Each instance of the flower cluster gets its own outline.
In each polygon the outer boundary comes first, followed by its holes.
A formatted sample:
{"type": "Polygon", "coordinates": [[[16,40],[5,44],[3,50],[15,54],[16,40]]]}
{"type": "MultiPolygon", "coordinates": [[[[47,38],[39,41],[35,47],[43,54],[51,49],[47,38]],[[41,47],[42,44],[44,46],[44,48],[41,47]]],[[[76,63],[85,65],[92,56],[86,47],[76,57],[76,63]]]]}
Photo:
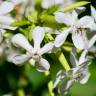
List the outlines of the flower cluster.
{"type": "MultiPolygon", "coordinates": [[[[68,65],[64,63],[63,65],[66,66],[66,65],[70,67],[67,69],[63,69],[63,68],[57,73],[55,82],[54,83],[53,89],[57,87],[58,87],[58,93],[61,94],[68,93],[69,89],[70,89],[74,82],[78,82],[81,84],[85,84],[88,80],[90,76],[90,71],[89,73],[88,67],[91,63],[90,64],[91,58],[89,58],[93,56],[88,55],[88,53],[93,52],[94,55],[94,50],[91,49],[95,46],[96,36],[96,11],[94,7],[93,6],[89,7],[91,8],[91,15],[86,15],[79,17],[79,16],[82,12],[86,12],[86,8],[84,7],[77,7],[70,11],[64,12],[66,11],[60,11],[60,10],[65,8],[66,10],[66,6],[68,6],[76,2],[77,1],[67,0],[41,0],[40,4],[34,0],[8,0],[6,1],[1,1],[0,4],[0,60],[5,54],[4,59],[8,62],[10,62],[17,65],[23,65],[29,62],[32,66],[33,64],[39,72],[45,72],[50,70],[50,64],[51,64],[47,57],[47,55],[54,54],[55,56],[58,51],[62,53],[64,56],[63,52],[67,50],[63,49],[64,45],[64,44],[68,43],[72,45],[70,52],[69,50],[70,56],[70,64],[68,65]],[[79,56],[81,53],[81,55],[78,60],[76,55],[78,50],[79,50],[79,56]],[[17,16],[14,16],[14,12],[15,14],[17,16]],[[71,36],[72,38],[69,37],[71,36]]],[[[62,57],[60,57],[64,60],[66,58],[62,57]]],[[[59,61],[60,59],[61,58],[57,56],[59,61]]],[[[61,63],[64,61],[60,61],[61,63]]]]}

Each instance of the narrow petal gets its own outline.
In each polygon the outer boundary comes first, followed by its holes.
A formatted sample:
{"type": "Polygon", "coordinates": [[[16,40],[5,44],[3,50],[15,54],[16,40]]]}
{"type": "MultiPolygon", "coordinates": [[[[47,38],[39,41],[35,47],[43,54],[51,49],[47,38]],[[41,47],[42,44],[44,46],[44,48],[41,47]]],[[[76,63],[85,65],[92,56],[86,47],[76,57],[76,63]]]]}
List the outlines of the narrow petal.
{"type": "Polygon", "coordinates": [[[79,63],[76,56],[76,48],[73,48],[70,54],[70,61],[73,67],[75,67],[79,65],[79,63]]]}
{"type": "Polygon", "coordinates": [[[43,55],[45,53],[47,53],[53,49],[54,45],[51,41],[50,43],[48,43],[40,49],[40,54],[43,55]]]}
{"type": "Polygon", "coordinates": [[[88,52],[88,50],[84,50],[81,55],[79,59],[79,64],[81,64],[85,62],[86,62],[86,56],[88,52]]]}
{"type": "MultiPolygon", "coordinates": [[[[82,32],[73,32],[72,37],[73,42],[76,48],[79,49],[88,49],[88,41],[86,36],[84,35],[87,33],[80,31],[82,32]]],[[[79,31],[79,30],[78,29],[78,31],[79,31]]]]}
{"type": "Polygon", "coordinates": [[[92,5],[91,7],[91,14],[95,20],[96,22],[96,10],[92,5]]]}
{"type": "Polygon", "coordinates": [[[15,21],[12,17],[6,16],[0,16],[0,24],[10,25],[11,23],[15,21]]]}
{"type": "Polygon", "coordinates": [[[83,75],[81,80],[80,81],[81,85],[82,84],[88,83],[87,82],[90,76],[90,71],[89,73],[88,69],[86,69],[82,72],[82,76],[83,75]]]}
{"type": "Polygon", "coordinates": [[[10,2],[6,1],[4,1],[4,2],[0,4],[0,15],[3,15],[8,13],[14,9],[14,4],[10,2]]]}
{"type": "Polygon", "coordinates": [[[37,64],[36,62],[36,67],[39,72],[44,72],[49,70],[50,66],[49,62],[45,59],[41,58],[39,62],[37,64]]]}
{"type": "Polygon", "coordinates": [[[94,44],[96,41],[96,35],[95,35],[89,40],[89,44],[88,48],[91,48],[94,44]]]}
{"type": "Polygon", "coordinates": [[[72,21],[72,17],[70,13],[57,12],[55,14],[55,18],[58,23],[63,23],[67,25],[67,26],[71,26],[73,22],[72,21]]]}
{"type": "Polygon", "coordinates": [[[70,28],[66,30],[65,30],[59,35],[56,37],[54,43],[56,47],[60,47],[65,41],[68,35],[71,30],[70,28]]]}
{"type": "Polygon", "coordinates": [[[40,49],[40,45],[43,39],[45,34],[44,29],[38,26],[39,27],[34,28],[33,33],[32,31],[32,36],[34,43],[34,49],[36,50],[40,49]]]}
{"type": "Polygon", "coordinates": [[[13,54],[9,56],[11,57],[8,58],[9,61],[14,63],[15,64],[19,64],[17,65],[25,63],[29,58],[26,54],[13,54]]]}
{"type": "Polygon", "coordinates": [[[29,53],[33,53],[33,48],[29,43],[25,36],[19,33],[14,36],[13,37],[11,41],[16,47],[21,47],[28,51],[29,53]]]}

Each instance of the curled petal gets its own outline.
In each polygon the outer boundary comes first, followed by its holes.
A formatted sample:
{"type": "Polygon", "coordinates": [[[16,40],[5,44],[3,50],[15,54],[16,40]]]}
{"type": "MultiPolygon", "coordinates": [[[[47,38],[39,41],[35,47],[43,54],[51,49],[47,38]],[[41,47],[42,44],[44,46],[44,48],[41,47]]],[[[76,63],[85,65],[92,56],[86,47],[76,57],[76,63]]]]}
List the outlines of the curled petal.
{"type": "Polygon", "coordinates": [[[34,28],[33,33],[32,31],[32,36],[34,43],[34,49],[36,50],[40,49],[40,45],[43,39],[45,34],[44,29],[38,26],[39,27],[34,28]]]}
{"type": "Polygon", "coordinates": [[[60,47],[65,41],[68,35],[71,30],[70,28],[66,30],[63,31],[65,32],[63,32],[55,38],[55,39],[54,43],[56,47],[60,47]]]}
{"type": "Polygon", "coordinates": [[[33,53],[33,48],[29,43],[27,39],[26,40],[25,36],[19,33],[14,36],[13,37],[11,41],[16,47],[21,47],[28,51],[29,53],[33,53]]]}
{"type": "Polygon", "coordinates": [[[2,15],[6,14],[10,12],[14,9],[14,4],[10,2],[6,1],[4,1],[4,2],[0,4],[0,15],[2,15]]]}
{"type": "Polygon", "coordinates": [[[36,63],[36,67],[39,72],[44,72],[49,70],[50,66],[49,62],[45,59],[41,58],[39,62],[36,63]]]}
{"type": "Polygon", "coordinates": [[[50,43],[48,43],[40,49],[40,54],[43,55],[45,53],[47,53],[53,49],[54,45],[51,41],[50,43]]]}

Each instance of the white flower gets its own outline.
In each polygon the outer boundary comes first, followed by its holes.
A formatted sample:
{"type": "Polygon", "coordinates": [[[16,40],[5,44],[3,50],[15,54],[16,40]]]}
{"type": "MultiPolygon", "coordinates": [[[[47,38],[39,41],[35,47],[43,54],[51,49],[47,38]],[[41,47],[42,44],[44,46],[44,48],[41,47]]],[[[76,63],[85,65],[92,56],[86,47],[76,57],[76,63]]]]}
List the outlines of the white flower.
{"type": "Polygon", "coordinates": [[[1,3],[0,6],[0,29],[6,29],[15,30],[17,28],[15,27],[10,26],[11,23],[15,21],[12,17],[6,15],[13,10],[15,6],[14,5],[13,3],[6,1],[5,1],[1,3]]]}
{"type": "Polygon", "coordinates": [[[77,60],[75,52],[76,50],[73,49],[70,55],[71,62],[72,66],[72,70],[71,68],[70,70],[65,72],[66,71],[60,70],[57,74],[57,78],[54,84],[54,88],[58,85],[59,86],[58,90],[60,94],[64,94],[65,93],[66,94],[73,84],[75,82],[80,82],[78,83],[83,84],[87,83],[88,80],[90,76],[90,74],[88,70],[88,65],[90,64],[90,60],[88,60],[88,58],[86,56],[87,51],[84,51],[81,55],[79,59],[80,60],[77,60]]]}
{"type": "Polygon", "coordinates": [[[81,49],[89,49],[89,47],[91,47],[95,42],[96,38],[96,36],[91,37],[93,38],[89,40],[88,41],[86,34],[87,29],[94,30],[94,28],[96,29],[96,27],[95,27],[92,26],[96,26],[96,25],[93,18],[90,16],[85,16],[79,19],[78,20],[78,15],[76,11],[72,11],[72,13],[65,13],[59,12],[55,13],[55,18],[58,23],[62,23],[66,24],[69,28],[56,37],[55,42],[55,46],[58,47],[59,47],[63,44],[67,37],[70,31],[71,33],[72,31],[72,39],[74,44],[76,48],[81,49]],[[91,42],[92,39],[92,42],[93,44],[90,44],[91,42]]]}
{"type": "Polygon", "coordinates": [[[34,44],[34,47],[31,46],[25,36],[19,33],[14,36],[13,35],[12,42],[16,47],[21,47],[25,49],[27,51],[26,54],[24,54],[13,56],[11,61],[16,64],[21,64],[30,59],[32,59],[36,62],[35,64],[37,68],[38,71],[42,72],[48,70],[49,70],[50,66],[47,60],[42,57],[43,54],[47,53],[52,50],[52,49],[54,45],[52,42],[48,43],[41,48],[40,49],[40,45],[43,39],[44,39],[44,35],[45,33],[43,28],[42,27],[38,27],[34,28],[34,29],[32,33],[32,36],[34,44]]]}
{"type": "Polygon", "coordinates": [[[41,4],[43,8],[47,9],[54,5],[61,5],[65,7],[72,4],[74,1],[75,0],[71,1],[73,0],[42,0],[41,4]]]}
{"type": "Polygon", "coordinates": [[[96,23],[96,10],[92,5],[91,8],[91,15],[94,19],[96,23]]]}

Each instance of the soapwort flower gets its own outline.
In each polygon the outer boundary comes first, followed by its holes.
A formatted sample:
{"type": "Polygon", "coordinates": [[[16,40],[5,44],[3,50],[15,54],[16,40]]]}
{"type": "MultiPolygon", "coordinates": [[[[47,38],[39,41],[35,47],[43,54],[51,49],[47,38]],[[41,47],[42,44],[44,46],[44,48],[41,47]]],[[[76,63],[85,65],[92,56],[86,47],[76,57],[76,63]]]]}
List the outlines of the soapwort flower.
{"type": "Polygon", "coordinates": [[[38,71],[43,72],[49,70],[50,66],[47,60],[42,57],[43,54],[47,53],[52,50],[52,49],[54,45],[52,42],[50,42],[46,44],[41,48],[40,49],[40,45],[43,39],[44,39],[44,35],[45,33],[43,28],[38,26],[39,27],[34,28],[33,33],[32,31],[32,36],[34,44],[34,47],[31,46],[25,36],[19,33],[14,36],[13,35],[12,41],[13,45],[17,47],[21,47],[25,49],[26,50],[26,54],[14,55],[12,55],[11,59],[12,59],[11,61],[16,64],[22,64],[27,61],[31,59],[33,59],[35,61],[35,65],[38,71]]]}
{"type": "Polygon", "coordinates": [[[64,30],[61,34],[56,37],[55,41],[55,45],[56,47],[60,47],[65,41],[70,31],[71,33],[72,31],[72,40],[76,48],[81,49],[88,49],[95,43],[96,39],[96,35],[91,38],[93,39],[88,40],[87,36],[86,35],[87,30],[90,29],[92,32],[92,30],[96,30],[96,25],[93,18],[90,16],[85,16],[79,19],[78,20],[78,15],[76,11],[74,9],[73,11],[68,13],[67,11],[67,13],[57,12],[55,14],[55,18],[58,23],[62,23],[66,24],[69,28],[64,30]]]}
{"type": "Polygon", "coordinates": [[[78,61],[76,56],[75,52],[76,53],[74,49],[71,51],[70,58],[70,60],[72,65],[72,69],[69,70],[65,72],[64,70],[61,70],[58,72],[56,77],[57,77],[55,82],[54,85],[54,89],[58,84],[58,92],[61,94],[66,94],[73,84],[75,82],[80,82],[78,83],[83,84],[87,83],[88,79],[89,79],[90,75],[88,68],[88,66],[90,63],[90,61],[86,56],[87,51],[83,51],[78,61]]]}

